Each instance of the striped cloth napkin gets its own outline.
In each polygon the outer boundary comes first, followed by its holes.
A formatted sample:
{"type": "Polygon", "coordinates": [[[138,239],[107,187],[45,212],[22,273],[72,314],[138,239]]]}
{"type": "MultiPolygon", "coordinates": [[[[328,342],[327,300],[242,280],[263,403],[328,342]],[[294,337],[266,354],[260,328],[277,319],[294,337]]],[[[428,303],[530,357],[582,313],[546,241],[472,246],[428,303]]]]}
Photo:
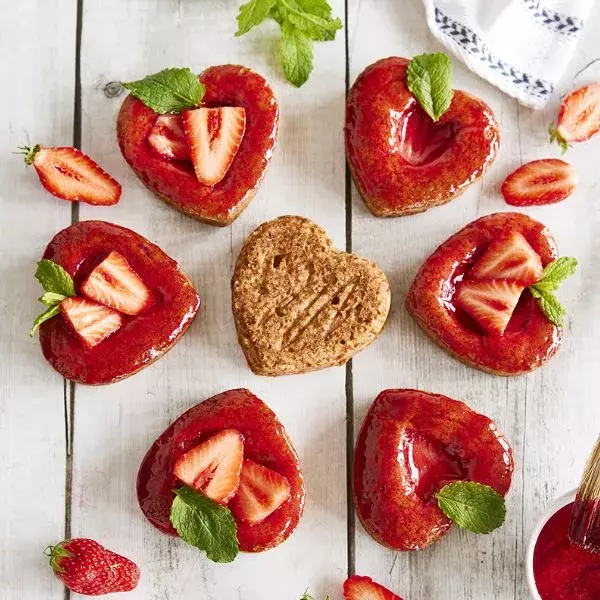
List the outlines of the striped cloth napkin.
{"type": "Polygon", "coordinates": [[[424,0],[428,24],[434,36],[465,63],[473,71],[525,105],[534,108],[542,108],[547,103],[573,55],[594,0],[424,0]]]}

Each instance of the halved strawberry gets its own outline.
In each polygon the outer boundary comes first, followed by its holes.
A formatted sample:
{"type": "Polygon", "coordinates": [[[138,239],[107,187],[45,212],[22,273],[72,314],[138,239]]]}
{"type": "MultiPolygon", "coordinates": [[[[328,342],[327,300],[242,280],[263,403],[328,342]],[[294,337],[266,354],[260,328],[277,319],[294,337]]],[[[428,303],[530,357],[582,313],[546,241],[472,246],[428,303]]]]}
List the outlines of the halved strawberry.
{"type": "Polygon", "coordinates": [[[215,502],[226,504],[237,492],[240,481],[240,473],[242,469],[244,442],[242,434],[236,430],[228,429],[219,432],[201,443],[179,457],[175,463],[173,473],[184,483],[196,489],[215,502]]]}
{"type": "Polygon", "coordinates": [[[501,280],[479,281],[466,280],[459,284],[454,300],[455,304],[464,310],[476,320],[487,332],[502,335],[505,330],[515,309],[523,290],[524,286],[512,281],[501,280]]]}
{"type": "Polygon", "coordinates": [[[568,148],[569,143],[585,141],[600,130],[600,83],[594,83],[573,91],[565,98],[560,107],[557,127],[551,126],[550,131],[550,141],[557,141],[564,151],[568,148]]]}
{"type": "Polygon", "coordinates": [[[133,271],[124,257],[113,250],[102,262],[93,269],[81,287],[81,292],[88,297],[128,315],[137,315],[150,305],[151,301],[150,291],[138,275],[133,271]]]}
{"type": "Polygon", "coordinates": [[[107,173],[92,159],[77,149],[70,147],[44,147],[38,144],[32,148],[24,146],[19,149],[25,156],[26,165],[33,165],[36,170],[40,180],[45,189],[57,197],[70,201],[79,201],[94,205],[113,205],[119,201],[121,194],[121,185],[107,173]]]}
{"type": "Polygon", "coordinates": [[[507,177],[502,185],[501,191],[507,203],[514,206],[527,206],[551,204],[559,202],[567,198],[574,190],[578,182],[577,174],[571,165],[559,159],[543,159],[529,162],[519,168],[507,177]]]}
{"type": "Polygon", "coordinates": [[[148,138],[148,143],[156,153],[165,158],[179,160],[190,160],[190,155],[186,140],[180,114],[163,114],[158,117],[152,129],[148,138]]]}
{"type": "Polygon", "coordinates": [[[469,278],[480,280],[503,279],[509,279],[528,286],[536,282],[541,278],[543,270],[541,259],[522,234],[516,231],[512,231],[507,234],[493,241],[485,252],[468,273],[469,278]]]}
{"type": "Polygon", "coordinates": [[[353,575],[344,582],[343,591],[345,600],[403,600],[401,598],[380,584],[373,581],[370,577],[353,575]]]}
{"type": "Polygon", "coordinates": [[[123,318],[117,311],[96,302],[76,296],[64,299],[60,305],[61,314],[64,318],[73,328],[89,349],[93,347],[114,333],[122,326],[123,318]]]}
{"type": "Polygon", "coordinates": [[[186,111],[182,115],[183,127],[197,178],[202,183],[208,186],[214,186],[224,178],[240,146],[245,130],[246,117],[244,107],[227,107],[209,108],[203,107],[186,111]]]}
{"type": "Polygon", "coordinates": [[[235,517],[245,523],[252,525],[261,522],[287,501],[290,496],[290,486],[288,481],[285,477],[274,471],[250,460],[246,459],[243,464],[238,492],[229,505],[235,517]]]}

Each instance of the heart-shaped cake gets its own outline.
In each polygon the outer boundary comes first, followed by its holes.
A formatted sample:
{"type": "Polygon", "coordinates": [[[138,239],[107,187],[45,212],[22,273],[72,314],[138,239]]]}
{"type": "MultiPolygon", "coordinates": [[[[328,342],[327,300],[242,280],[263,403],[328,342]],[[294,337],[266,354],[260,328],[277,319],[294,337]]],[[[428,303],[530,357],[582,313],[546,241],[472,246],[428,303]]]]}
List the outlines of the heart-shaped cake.
{"type": "Polygon", "coordinates": [[[375,216],[390,217],[417,213],[447,202],[456,197],[481,176],[494,159],[499,145],[498,125],[491,109],[483,101],[464,91],[455,90],[448,109],[436,123],[426,114],[408,88],[406,80],[407,67],[410,61],[404,58],[392,57],[380,60],[366,68],[354,83],[347,98],[345,135],[347,158],[355,184],[369,209],[375,216]]]}
{"type": "Polygon", "coordinates": [[[557,245],[550,231],[542,224],[523,214],[515,213],[498,213],[477,219],[449,238],[426,260],[413,281],[406,300],[407,309],[417,322],[439,345],[464,362],[494,374],[513,375],[533,370],[548,361],[556,352],[561,341],[562,329],[551,311],[544,312],[544,307],[552,309],[557,300],[546,301],[539,295],[557,287],[556,270],[547,274],[551,279],[537,286],[551,264],[557,264],[557,245]]]}
{"type": "Polygon", "coordinates": [[[354,463],[354,491],[357,514],[368,533],[380,543],[395,550],[420,550],[442,537],[451,527],[452,522],[440,509],[436,497],[441,488],[452,482],[467,480],[487,485],[503,496],[508,492],[512,480],[513,462],[511,447],[492,420],[471,410],[466,404],[441,395],[408,389],[382,391],[372,404],[363,423],[357,440],[354,463]]]}
{"type": "Polygon", "coordinates": [[[159,114],[132,94],[124,100],[117,121],[117,136],[123,156],[143,183],[159,196],[179,210],[197,219],[220,226],[228,225],[240,214],[253,198],[269,163],[276,141],[279,113],[278,105],[271,89],[263,77],[246,67],[235,65],[224,65],[208,68],[198,77],[204,88],[200,106],[194,110],[187,110],[179,114],[159,114]]]}
{"type": "Polygon", "coordinates": [[[326,232],[314,222],[298,216],[283,216],[260,225],[245,241],[237,260],[232,281],[233,312],[239,340],[251,369],[257,374],[273,376],[306,372],[342,364],[375,339],[384,325],[390,306],[390,290],[386,276],[376,264],[354,255],[336,250],[326,232]]]}
{"type": "Polygon", "coordinates": [[[112,383],[131,375],[158,359],[176,343],[189,327],[200,307],[200,300],[191,282],[181,271],[178,264],[158,247],[140,235],[126,228],[104,221],[83,221],[62,230],[52,239],[44,253],[41,267],[51,269],[49,274],[38,276],[46,291],[42,300],[57,302],[57,314],[40,324],[39,337],[44,356],[61,375],[78,383],[94,385],[112,383]],[[69,279],[70,293],[60,289],[52,290],[47,287],[50,275],[58,270],[64,279],[69,279]],[[61,300],[59,293],[69,296],[61,300]]]}
{"type": "Polygon", "coordinates": [[[178,535],[171,518],[175,490],[185,484],[190,486],[197,492],[229,508],[236,524],[238,548],[246,552],[259,552],[276,546],[289,537],[298,524],[304,509],[304,481],[296,452],[282,424],[264,402],[245,389],[236,389],[223,392],[191,408],[172,423],[151,446],[140,467],[137,480],[137,494],[141,509],[150,522],[162,532],[171,535],[178,535]]]}

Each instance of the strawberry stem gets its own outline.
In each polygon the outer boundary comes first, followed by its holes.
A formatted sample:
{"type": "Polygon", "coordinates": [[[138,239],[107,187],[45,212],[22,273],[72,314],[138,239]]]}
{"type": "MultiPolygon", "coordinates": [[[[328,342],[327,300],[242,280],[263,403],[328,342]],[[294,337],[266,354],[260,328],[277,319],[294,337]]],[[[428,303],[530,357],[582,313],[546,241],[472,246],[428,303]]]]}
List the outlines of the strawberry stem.
{"type": "Polygon", "coordinates": [[[54,546],[50,545],[46,547],[43,553],[45,556],[49,558],[49,562],[51,567],[55,573],[64,573],[64,568],[60,564],[60,559],[63,558],[72,557],[72,554],[65,549],[63,545],[64,541],[60,543],[55,545],[54,546]]]}
{"type": "Polygon", "coordinates": [[[548,129],[550,143],[557,142],[557,143],[561,149],[561,155],[564,155],[571,146],[568,142],[560,133],[553,122],[548,129]]]}
{"type": "Polygon", "coordinates": [[[33,164],[38,154],[42,148],[42,144],[37,144],[32,147],[24,145],[22,146],[18,146],[18,150],[17,154],[23,154],[25,162],[28,166],[33,164]]]}

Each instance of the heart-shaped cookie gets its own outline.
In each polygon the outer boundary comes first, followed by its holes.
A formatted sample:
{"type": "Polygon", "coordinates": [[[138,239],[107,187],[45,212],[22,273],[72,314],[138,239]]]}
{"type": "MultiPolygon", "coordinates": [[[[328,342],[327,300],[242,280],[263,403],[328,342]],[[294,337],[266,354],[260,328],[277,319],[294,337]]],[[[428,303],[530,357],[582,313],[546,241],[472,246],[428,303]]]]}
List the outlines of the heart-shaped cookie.
{"type": "Polygon", "coordinates": [[[544,225],[523,214],[515,213],[498,213],[483,217],[471,223],[440,245],[421,267],[409,290],[406,303],[407,309],[417,322],[439,345],[464,362],[494,374],[513,375],[533,370],[541,366],[556,353],[562,339],[562,329],[545,316],[527,286],[535,282],[544,268],[558,257],[556,241],[544,225]],[[527,278],[530,269],[534,274],[523,282],[523,272],[527,278]],[[476,310],[472,310],[471,297],[476,300],[476,310]],[[465,288],[471,292],[470,297],[464,295],[465,288]],[[499,271],[504,271],[505,275],[498,277],[499,271]],[[495,326],[500,321],[500,332],[495,326]]]}
{"type": "Polygon", "coordinates": [[[205,185],[198,180],[191,162],[187,160],[169,159],[158,154],[150,145],[148,140],[159,115],[131,94],[124,101],[117,120],[117,136],[123,156],[143,183],[160,197],[182,212],[205,222],[222,226],[230,224],[252,200],[268,166],[276,141],[279,111],[277,102],[270,87],[262,76],[245,67],[236,65],[211,66],[198,77],[206,89],[202,102],[203,107],[242,107],[245,111],[245,130],[234,158],[223,179],[214,185],[205,185]]]}
{"type": "Polygon", "coordinates": [[[76,293],[80,295],[83,283],[98,264],[110,254],[118,253],[147,287],[152,300],[149,307],[136,316],[122,315],[120,328],[90,349],[84,344],[61,314],[41,324],[39,336],[43,354],[50,364],[63,376],[78,383],[93,385],[113,383],[135,373],[159,358],[173,346],[185,332],[193,320],[200,306],[200,300],[191,282],[180,270],[179,265],[157,246],[138,234],[126,228],[104,221],[83,221],[60,231],[50,242],[43,257],[61,266],[73,278],[76,293]]]}
{"type": "Polygon", "coordinates": [[[347,99],[345,132],[347,157],[354,181],[367,206],[375,216],[386,217],[400,216],[420,212],[449,201],[456,197],[481,176],[494,159],[499,145],[498,126],[492,111],[484,102],[464,91],[456,90],[449,108],[436,123],[425,113],[407,87],[406,72],[409,61],[403,58],[391,57],[377,62],[366,68],[353,84],[347,99]]]}
{"type": "Polygon", "coordinates": [[[390,290],[386,275],[372,262],[335,249],[330,239],[322,228],[308,219],[296,216],[284,216],[260,225],[246,240],[237,260],[232,281],[233,312],[239,340],[251,369],[257,374],[273,376],[306,372],[343,364],[357,352],[372,342],[383,328],[390,306],[390,290]]]}

